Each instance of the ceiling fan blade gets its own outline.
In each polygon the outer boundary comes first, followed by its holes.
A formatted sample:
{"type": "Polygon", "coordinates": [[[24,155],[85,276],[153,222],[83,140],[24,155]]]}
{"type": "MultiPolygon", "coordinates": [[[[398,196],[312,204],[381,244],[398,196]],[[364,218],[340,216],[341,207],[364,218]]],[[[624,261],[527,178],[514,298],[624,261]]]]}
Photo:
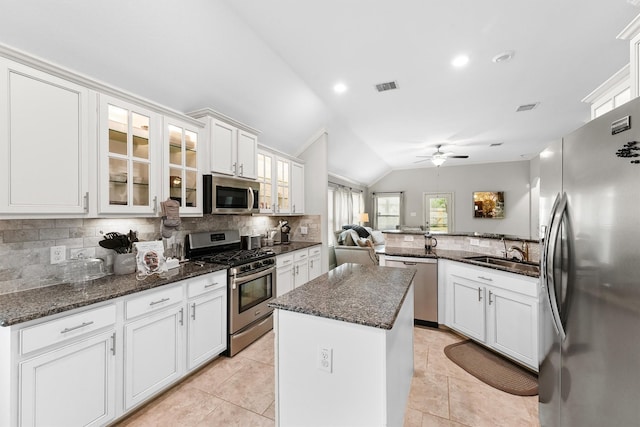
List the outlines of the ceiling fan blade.
{"type": "Polygon", "coordinates": [[[423,160],[419,160],[412,162],[415,163],[413,164],[418,163],[424,162],[431,159],[424,159],[423,160]]]}
{"type": "Polygon", "coordinates": [[[417,155],[416,156],[416,157],[428,159],[432,158],[433,156],[417,155]]]}
{"type": "Polygon", "coordinates": [[[449,156],[446,157],[450,158],[469,158],[469,156],[467,155],[453,155],[449,156]]]}

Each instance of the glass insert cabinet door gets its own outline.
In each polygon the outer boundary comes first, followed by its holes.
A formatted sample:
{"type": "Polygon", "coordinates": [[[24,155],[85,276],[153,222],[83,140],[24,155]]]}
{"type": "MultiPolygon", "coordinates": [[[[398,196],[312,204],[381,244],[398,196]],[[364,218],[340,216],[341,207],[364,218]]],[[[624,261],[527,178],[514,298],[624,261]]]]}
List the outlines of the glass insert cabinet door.
{"type": "Polygon", "coordinates": [[[259,200],[259,208],[261,213],[270,213],[274,212],[275,206],[273,199],[273,162],[274,156],[268,153],[262,152],[258,152],[257,157],[257,179],[260,183],[259,200]]]}
{"type": "Polygon", "coordinates": [[[166,120],[165,133],[165,150],[167,170],[165,172],[162,184],[168,197],[179,202],[181,214],[188,213],[202,213],[201,203],[202,199],[200,184],[201,180],[198,169],[199,132],[197,128],[178,121],[166,120]]]}
{"type": "Polygon", "coordinates": [[[118,212],[155,214],[157,210],[157,175],[159,171],[157,153],[161,143],[159,136],[159,120],[156,114],[125,102],[101,95],[100,108],[100,165],[101,169],[100,198],[100,212],[118,212]]]}

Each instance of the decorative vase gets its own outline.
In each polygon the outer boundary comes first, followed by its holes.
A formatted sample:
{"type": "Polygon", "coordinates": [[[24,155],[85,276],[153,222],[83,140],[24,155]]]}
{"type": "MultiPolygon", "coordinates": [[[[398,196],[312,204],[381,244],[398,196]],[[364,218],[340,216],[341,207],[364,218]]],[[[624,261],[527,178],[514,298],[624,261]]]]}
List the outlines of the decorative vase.
{"type": "Polygon", "coordinates": [[[113,270],[116,275],[130,274],[136,272],[136,261],[135,254],[131,253],[124,254],[116,254],[114,261],[113,270]]]}

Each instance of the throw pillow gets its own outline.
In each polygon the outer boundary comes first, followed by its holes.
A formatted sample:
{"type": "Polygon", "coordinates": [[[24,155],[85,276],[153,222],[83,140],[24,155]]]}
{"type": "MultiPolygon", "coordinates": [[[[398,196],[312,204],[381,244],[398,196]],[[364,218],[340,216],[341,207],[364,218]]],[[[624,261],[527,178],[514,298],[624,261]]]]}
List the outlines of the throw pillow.
{"type": "Polygon", "coordinates": [[[371,236],[374,244],[378,245],[381,244],[385,244],[385,241],[384,236],[382,232],[377,230],[373,230],[371,236]]]}
{"type": "Polygon", "coordinates": [[[352,230],[356,231],[359,237],[365,238],[369,237],[370,233],[363,227],[358,225],[354,225],[352,228],[352,230]]]}

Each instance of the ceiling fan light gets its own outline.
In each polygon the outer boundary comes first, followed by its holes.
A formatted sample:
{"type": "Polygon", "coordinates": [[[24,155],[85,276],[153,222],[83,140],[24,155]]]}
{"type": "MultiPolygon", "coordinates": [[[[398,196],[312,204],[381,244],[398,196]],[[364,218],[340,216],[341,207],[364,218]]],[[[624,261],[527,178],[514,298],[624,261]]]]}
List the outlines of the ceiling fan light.
{"type": "Polygon", "coordinates": [[[446,160],[446,158],[442,156],[434,156],[431,160],[434,165],[438,167],[442,165],[446,160]]]}

